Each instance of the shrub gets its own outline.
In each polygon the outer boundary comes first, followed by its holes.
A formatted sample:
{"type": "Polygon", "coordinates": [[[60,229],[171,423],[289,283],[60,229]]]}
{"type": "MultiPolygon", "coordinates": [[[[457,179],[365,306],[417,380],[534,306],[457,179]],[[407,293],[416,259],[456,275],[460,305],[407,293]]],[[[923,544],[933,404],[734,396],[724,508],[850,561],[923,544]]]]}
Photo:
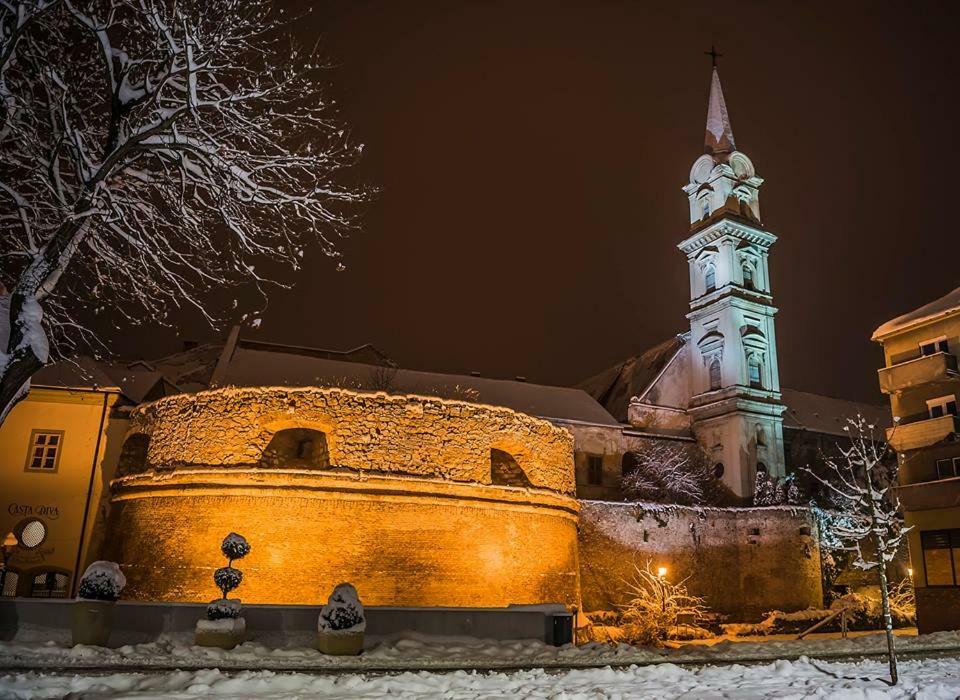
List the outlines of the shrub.
{"type": "Polygon", "coordinates": [[[318,629],[322,632],[362,632],[365,628],[365,621],[364,612],[355,587],[348,583],[341,583],[334,590],[321,610],[318,621],[318,629]]]}
{"type": "Polygon", "coordinates": [[[87,568],[82,577],[78,590],[78,597],[85,599],[107,601],[117,601],[127,582],[117,563],[105,561],[96,561],[87,568]]]}
{"type": "Polygon", "coordinates": [[[220,548],[222,553],[228,560],[227,566],[216,569],[213,575],[214,584],[221,590],[222,598],[215,600],[208,604],[206,614],[208,620],[236,619],[240,617],[241,609],[241,601],[237,599],[227,599],[227,595],[241,584],[243,580],[243,572],[231,566],[232,562],[245,556],[251,551],[251,547],[244,537],[236,533],[230,533],[223,540],[220,548]]]}
{"type": "Polygon", "coordinates": [[[665,577],[654,573],[649,559],[643,567],[635,565],[635,572],[632,580],[625,583],[631,598],[622,606],[621,627],[624,633],[624,639],[630,643],[640,645],[660,644],[670,636],[671,631],[682,625],[688,628],[700,628],[695,624],[703,619],[708,611],[702,598],[689,594],[685,586],[686,578],[674,584],[665,577]]]}

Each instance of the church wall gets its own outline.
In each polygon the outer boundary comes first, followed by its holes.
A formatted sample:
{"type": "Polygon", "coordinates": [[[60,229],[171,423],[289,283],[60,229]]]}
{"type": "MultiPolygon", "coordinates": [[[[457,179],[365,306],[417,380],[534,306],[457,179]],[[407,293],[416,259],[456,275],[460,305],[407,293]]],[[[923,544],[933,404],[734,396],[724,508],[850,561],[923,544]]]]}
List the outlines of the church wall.
{"type": "Polygon", "coordinates": [[[602,500],[620,500],[622,496],[620,486],[622,456],[625,450],[622,428],[618,426],[601,426],[572,423],[563,423],[563,427],[567,429],[574,438],[575,450],[574,458],[577,490],[577,497],[602,500]],[[602,459],[602,475],[600,483],[592,483],[589,462],[591,456],[602,459]]]}
{"type": "Polygon", "coordinates": [[[643,403],[672,408],[684,409],[688,406],[691,393],[689,371],[690,356],[689,344],[684,344],[670,361],[657,379],[644,394],[642,398],[643,403]]]}
{"type": "Polygon", "coordinates": [[[624,582],[632,577],[634,563],[641,565],[650,557],[653,566],[666,566],[668,579],[676,581],[689,577],[687,585],[691,592],[704,597],[710,609],[738,620],[758,619],[771,609],[789,611],[823,606],[820,560],[816,524],[808,511],[798,508],[700,509],[652,504],[581,502],[579,537],[582,599],[585,611],[614,609],[626,599],[624,582]]]}

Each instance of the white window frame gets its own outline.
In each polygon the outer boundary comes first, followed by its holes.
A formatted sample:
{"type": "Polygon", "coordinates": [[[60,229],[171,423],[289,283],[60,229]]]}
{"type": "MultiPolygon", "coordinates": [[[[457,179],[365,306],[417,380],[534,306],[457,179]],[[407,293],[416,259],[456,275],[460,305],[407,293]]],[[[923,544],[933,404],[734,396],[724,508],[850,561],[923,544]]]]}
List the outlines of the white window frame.
{"type": "Polygon", "coordinates": [[[926,401],[929,418],[939,418],[948,415],[950,415],[947,409],[949,403],[959,404],[956,395],[951,394],[926,401]],[[938,407],[942,408],[944,413],[940,416],[933,416],[933,409],[938,407]]]}
{"type": "Polygon", "coordinates": [[[934,352],[928,354],[932,355],[943,352],[944,353],[949,353],[949,345],[947,335],[942,335],[938,337],[923,340],[918,343],[918,347],[920,351],[921,357],[929,356],[923,352],[924,346],[930,345],[934,345],[934,352]],[[939,348],[939,344],[943,342],[947,343],[947,348],[943,349],[939,348]]]}

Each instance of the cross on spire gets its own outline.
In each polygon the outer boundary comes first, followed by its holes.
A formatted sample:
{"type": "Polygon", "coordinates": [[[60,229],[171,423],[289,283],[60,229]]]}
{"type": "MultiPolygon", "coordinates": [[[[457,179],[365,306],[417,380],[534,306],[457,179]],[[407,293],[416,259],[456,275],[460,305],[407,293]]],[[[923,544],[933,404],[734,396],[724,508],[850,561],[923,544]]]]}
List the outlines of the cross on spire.
{"type": "Polygon", "coordinates": [[[714,45],[711,45],[710,51],[703,53],[711,57],[712,65],[713,69],[717,67],[718,63],[717,59],[723,56],[723,54],[717,52],[714,45]]]}

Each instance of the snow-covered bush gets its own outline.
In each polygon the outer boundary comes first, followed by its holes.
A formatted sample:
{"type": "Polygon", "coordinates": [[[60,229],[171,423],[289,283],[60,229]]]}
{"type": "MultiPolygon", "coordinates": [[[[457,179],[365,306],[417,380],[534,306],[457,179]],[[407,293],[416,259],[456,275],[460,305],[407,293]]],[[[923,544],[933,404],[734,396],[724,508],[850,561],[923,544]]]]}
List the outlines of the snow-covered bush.
{"type": "Polygon", "coordinates": [[[85,599],[107,601],[116,601],[119,597],[126,584],[126,578],[116,563],[105,561],[96,561],[89,566],[82,576],[78,590],[78,597],[85,599]]]}
{"type": "Polygon", "coordinates": [[[228,594],[239,586],[243,579],[243,572],[231,566],[233,561],[245,557],[252,549],[244,537],[236,533],[231,533],[226,536],[221,544],[221,551],[228,560],[227,566],[216,569],[213,575],[214,584],[221,590],[222,597],[208,604],[207,611],[208,620],[238,619],[240,615],[241,603],[240,599],[227,599],[228,594]]]}
{"type": "Polygon", "coordinates": [[[690,594],[685,586],[686,578],[675,583],[653,571],[649,559],[642,567],[636,565],[633,579],[625,583],[630,599],[622,606],[621,625],[624,641],[639,645],[655,645],[663,642],[681,625],[691,628],[686,631],[693,635],[692,628],[702,629],[697,624],[708,612],[704,599],[690,594]]]}
{"type": "Polygon", "coordinates": [[[631,453],[633,460],[633,469],[622,477],[621,487],[629,497],[643,501],[693,506],[710,505],[727,505],[732,497],[714,473],[707,457],[697,445],[684,442],[657,441],[638,448],[631,453]]]}
{"type": "Polygon", "coordinates": [[[207,619],[211,620],[234,619],[239,618],[241,611],[241,601],[238,599],[221,599],[212,600],[208,605],[206,611],[207,619]]]}
{"type": "Polygon", "coordinates": [[[356,590],[354,586],[348,583],[340,583],[331,594],[326,605],[322,607],[318,621],[318,631],[328,633],[357,633],[365,631],[365,620],[363,608],[356,590]]]}

